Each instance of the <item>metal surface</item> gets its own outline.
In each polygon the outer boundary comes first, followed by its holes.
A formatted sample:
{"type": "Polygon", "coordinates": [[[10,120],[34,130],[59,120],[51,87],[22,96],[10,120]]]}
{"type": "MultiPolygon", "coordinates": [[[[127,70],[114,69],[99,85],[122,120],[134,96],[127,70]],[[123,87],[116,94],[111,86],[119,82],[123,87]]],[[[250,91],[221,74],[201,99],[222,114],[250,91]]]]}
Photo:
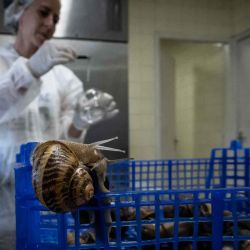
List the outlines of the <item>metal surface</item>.
{"type": "MultiPolygon", "coordinates": [[[[105,152],[105,154],[111,158],[127,157],[129,154],[128,144],[129,146],[128,135],[128,70],[127,43],[120,43],[93,41],[58,39],[53,39],[53,42],[60,44],[71,46],[75,50],[78,55],[79,59],[72,63],[65,65],[73,70],[78,77],[84,82],[84,89],[95,88],[105,91],[113,95],[116,101],[120,112],[117,116],[110,120],[105,121],[90,128],[87,134],[86,142],[92,142],[113,137],[118,136],[120,140],[113,141],[108,145],[125,150],[127,154],[123,154],[112,152],[105,152]]],[[[0,46],[12,41],[13,41],[13,36],[2,35],[0,38],[0,46]]]]}
{"type": "Polygon", "coordinates": [[[104,121],[91,127],[88,132],[85,142],[89,143],[118,136],[119,139],[108,144],[110,146],[122,149],[126,151],[126,154],[123,154],[115,152],[104,152],[110,159],[114,159],[122,157],[128,157],[129,154],[128,149],[128,84],[127,53],[127,44],[122,43],[100,42],[96,42],[72,40],[66,40],[56,39],[54,42],[66,44],[73,47],[76,51],[80,58],[73,63],[66,65],[72,69],[75,73],[84,83],[84,89],[92,88],[96,88],[109,93],[114,96],[120,111],[118,115],[110,120],[104,121]]]}
{"type": "Polygon", "coordinates": [[[81,38],[95,40],[120,41],[127,41],[127,0],[76,0],[72,1],[66,0],[62,0],[61,20],[58,25],[56,30],[55,37],[72,38],[81,38]]]}
{"type": "MultiPolygon", "coordinates": [[[[62,4],[60,22],[58,23],[54,37],[59,38],[81,39],[94,40],[108,41],[127,42],[128,38],[128,33],[127,31],[128,27],[127,23],[128,7],[128,0],[61,0],[62,4]]],[[[3,8],[7,6],[12,0],[5,0],[0,2],[0,33],[8,33],[3,27],[3,8]]]]}
{"type": "MultiPolygon", "coordinates": [[[[120,112],[117,116],[110,120],[105,121],[90,128],[87,134],[85,143],[89,143],[118,136],[119,140],[114,141],[108,144],[107,146],[118,148],[125,150],[126,154],[105,151],[105,155],[110,159],[125,158],[129,156],[128,147],[128,105],[127,52],[127,43],[98,42],[77,40],[54,39],[53,42],[66,45],[72,46],[76,51],[79,56],[79,59],[68,65],[84,83],[84,89],[95,88],[108,92],[113,95],[116,101],[120,112]]],[[[15,250],[15,226],[14,193],[13,188],[8,189],[0,187],[1,196],[0,197],[0,250],[15,250]]],[[[7,43],[13,41],[14,36],[0,35],[0,47],[7,43]]]]}

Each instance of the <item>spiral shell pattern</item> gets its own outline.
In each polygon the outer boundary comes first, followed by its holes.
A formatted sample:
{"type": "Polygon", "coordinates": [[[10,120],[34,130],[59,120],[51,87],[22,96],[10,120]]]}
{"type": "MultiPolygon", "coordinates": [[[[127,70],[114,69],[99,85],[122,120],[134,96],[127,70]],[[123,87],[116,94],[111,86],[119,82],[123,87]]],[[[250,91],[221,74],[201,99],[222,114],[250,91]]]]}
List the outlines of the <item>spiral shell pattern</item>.
{"type": "Polygon", "coordinates": [[[33,165],[32,172],[32,182],[35,193],[39,201],[50,210],[56,212],[62,212],[73,211],[78,207],[88,202],[93,197],[94,193],[93,182],[91,176],[90,176],[88,167],[82,162],[69,145],[62,141],[49,141],[39,144],[34,150],[32,158],[33,165]]]}

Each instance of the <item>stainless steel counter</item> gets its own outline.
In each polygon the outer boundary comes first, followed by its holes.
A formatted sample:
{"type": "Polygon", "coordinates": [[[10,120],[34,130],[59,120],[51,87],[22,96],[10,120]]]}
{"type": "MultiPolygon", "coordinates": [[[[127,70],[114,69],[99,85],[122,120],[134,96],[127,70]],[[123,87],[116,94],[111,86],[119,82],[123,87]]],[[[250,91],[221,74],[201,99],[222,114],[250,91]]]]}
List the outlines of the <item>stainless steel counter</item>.
{"type": "Polygon", "coordinates": [[[15,197],[14,186],[0,186],[0,250],[15,250],[15,197]]]}

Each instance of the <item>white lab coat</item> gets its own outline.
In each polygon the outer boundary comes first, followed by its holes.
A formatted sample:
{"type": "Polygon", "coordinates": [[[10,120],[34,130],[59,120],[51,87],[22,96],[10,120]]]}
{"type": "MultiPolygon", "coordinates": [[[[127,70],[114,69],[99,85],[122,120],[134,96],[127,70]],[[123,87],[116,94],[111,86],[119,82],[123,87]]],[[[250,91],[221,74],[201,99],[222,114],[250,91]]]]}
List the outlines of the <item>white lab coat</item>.
{"type": "MultiPolygon", "coordinates": [[[[13,183],[14,183],[14,171],[16,155],[19,151],[21,144],[31,141],[42,141],[50,139],[74,139],[67,136],[67,131],[72,121],[75,106],[78,96],[82,94],[83,90],[82,82],[75,76],[71,70],[61,65],[56,66],[49,72],[39,79],[35,78],[26,66],[27,59],[19,56],[12,45],[0,49],[0,201],[0,240],[0,250],[15,250],[15,195],[13,183]],[[21,91],[25,89],[29,89],[26,91],[21,91]]],[[[85,133],[83,132],[81,137],[77,139],[82,142],[85,133]]]]}
{"type": "MultiPolygon", "coordinates": [[[[71,70],[62,65],[56,66],[46,74],[39,79],[35,78],[26,66],[27,59],[19,56],[12,45],[7,46],[7,47],[0,49],[0,185],[9,181],[13,182],[15,159],[16,154],[19,150],[21,144],[31,141],[42,141],[50,139],[72,139],[67,136],[68,129],[73,117],[77,98],[83,91],[82,83],[74,74],[71,70]],[[23,90],[28,88],[28,91],[23,90]]],[[[84,133],[78,140],[83,142],[84,133]]]]}

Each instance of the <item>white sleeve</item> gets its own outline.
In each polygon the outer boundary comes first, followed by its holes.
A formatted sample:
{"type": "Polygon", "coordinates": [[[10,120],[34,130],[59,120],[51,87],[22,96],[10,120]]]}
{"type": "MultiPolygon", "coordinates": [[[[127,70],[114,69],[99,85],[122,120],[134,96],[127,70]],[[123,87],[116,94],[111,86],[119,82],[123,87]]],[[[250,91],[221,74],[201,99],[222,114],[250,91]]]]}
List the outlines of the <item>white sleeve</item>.
{"type": "Polygon", "coordinates": [[[83,82],[68,68],[62,65],[54,67],[57,78],[61,84],[61,94],[62,100],[61,107],[60,122],[61,126],[60,127],[60,131],[61,139],[69,140],[72,141],[83,142],[87,131],[87,128],[83,130],[81,134],[78,138],[72,137],[68,134],[69,127],[71,126],[73,118],[75,111],[76,104],[79,96],[83,94],[83,82]]]}
{"type": "MultiPolygon", "coordinates": [[[[4,73],[1,73],[2,69],[0,69],[1,76],[0,77],[0,124],[10,120],[17,116],[23,111],[25,107],[30,104],[39,93],[41,83],[39,79],[34,77],[26,65],[27,59],[20,57],[13,64],[9,70],[4,73]]],[[[0,62],[0,67],[3,68],[3,62],[0,62]]]]}

